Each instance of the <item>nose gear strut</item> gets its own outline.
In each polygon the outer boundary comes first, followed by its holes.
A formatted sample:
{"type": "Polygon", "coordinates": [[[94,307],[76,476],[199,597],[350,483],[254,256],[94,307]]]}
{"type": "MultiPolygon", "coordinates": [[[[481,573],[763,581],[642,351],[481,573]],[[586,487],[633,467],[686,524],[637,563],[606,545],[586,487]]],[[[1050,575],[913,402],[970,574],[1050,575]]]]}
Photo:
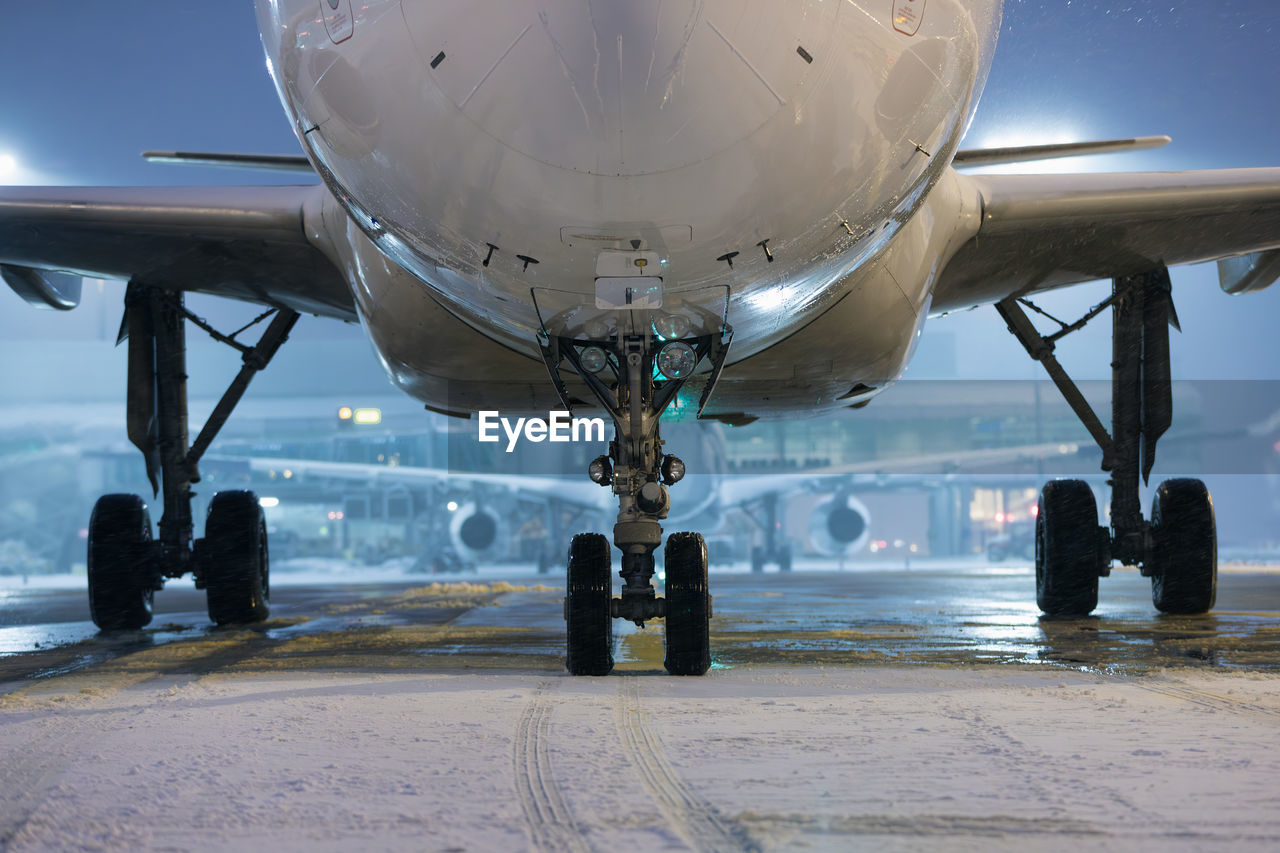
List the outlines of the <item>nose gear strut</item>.
{"type": "MultiPolygon", "coordinates": [[[[564,409],[572,411],[572,402],[560,370],[565,364],[579,376],[602,407],[610,412],[616,429],[607,458],[592,463],[592,480],[611,487],[619,506],[612,542],[622,553],[620,576],[624,580],[620,597],[609,600],[609,615],[643,625],[648,619],[669,617],[669,601],[658,597],[651,581],[655,571],[654,551],[662,544],[662,520],[666,518],[671,503],[668,488],[683,476],[683,462],[663,452],[659,418],[701,366],[710,365],[696,411],[702,411],[722,370],[733,332],[720,320],[717,330],[671,339],[660,337],[654,329],[651,310],[623,309],[616,311],[616,327],[603,335],[600,318],[576,328],[566,327],[561,334],[551,334],[544,323],[538,337],[544,360],[564,409]]],[[[570,670],[574,671],[575,648],[574,621],[570,619],[570,670]]],[[[705,547],[701,547],[701,589],[705,591],[705,547]]],[[[704,624],[710,613],[710,595],[706,599],[704,624]]],[[[585,555],[574,552],[579,564],[585,555]]],[[[569,598],[574,599],[573,578],[569,598]]]]}

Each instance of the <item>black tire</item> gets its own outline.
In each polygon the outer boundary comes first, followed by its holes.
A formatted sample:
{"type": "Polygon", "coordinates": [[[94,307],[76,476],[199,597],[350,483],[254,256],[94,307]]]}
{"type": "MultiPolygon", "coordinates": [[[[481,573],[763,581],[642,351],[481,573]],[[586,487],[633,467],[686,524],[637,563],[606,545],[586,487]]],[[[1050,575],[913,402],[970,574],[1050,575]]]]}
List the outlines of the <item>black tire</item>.
{"type": "Polygon", "coordinates": [[[780,572],[790,572],[792,569],[792,550],[790,544],[785,544],[779,547],[777,562],[780,572]]]}
{"type": "Polygon", "coordinates": [[[1216,600],[1217,559],[1216,524],[1212,499],[1204,483],[1196,479],[1170,479],[1158,485],[1152,508],[1152,532],[1155,545],[1151,569],[1152,597],[1156,609],[1166,614],[1200,614],[1211,610],[1216,600]]]}
{"type": "Polygon", "coordinates": [[[1102,556],[1099,552],[1100,541],[1096,500],[1088,484],[1080,480],[1057,480],[1046,483],[1040,495],[1036,523],[1036,578],[1037,604],[1044,613],[1051,616],[1084,616],[1096,609],[1102,556]]]}
{"type": "Polygon", "coordinates": [[[760,546],[753,546],[750,551],[751,571],[754,573],[764,572],[765,562],[764,548],[760,546]]]}
{"type": "Polygon", "coordinates": [[[88,531],[87,566],[90,614],[95,625],[102,631],[137,630],[151,623],[157,575],[153,563],[151,522],[147,505],[139,496],[128,494],[109,494],[98,499],[91,514],[88,531]]]}
{"type": "Polygon", "coordinates": [[[201,558],[209,617],[216,625],[245,624],[265,621],[269,615],[269,554],[265,518],[256,494],[251,491],[220,491],[211,500],[206,517],[205,537],[202,545],[201,558]]]}
{"type": "Polygon", "coordinates": [[[666,614],[665,621],[666,647],[665,668],[671,675],[703,675],[710,668],[709,626],[711,599],[708,590],[707,550],[702,535],[695,533],[677,533],[670,536],[665,547],[666,582],[666,614]]]}
{"type": "Polygon", "coordinates": [[[587,533],[574,536],[569,546],[565,612],[567,631],[566,667],[572,675],[603,676],[613,669],[611,600],[612,594],[611,552],[607,538],[602,534],[587,533]]]}

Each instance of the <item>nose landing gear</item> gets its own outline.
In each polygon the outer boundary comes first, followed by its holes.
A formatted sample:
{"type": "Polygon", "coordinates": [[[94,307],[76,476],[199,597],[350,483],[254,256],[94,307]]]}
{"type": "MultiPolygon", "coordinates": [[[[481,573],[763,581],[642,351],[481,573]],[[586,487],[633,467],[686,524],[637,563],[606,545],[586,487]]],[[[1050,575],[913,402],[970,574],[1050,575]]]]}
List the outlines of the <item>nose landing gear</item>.
{"type": "Polygon", "coordinates": [[[692,335],[690,318],[651,310],[623,309],[606,320],[598,315],[584,321],[558,317],[561,334],[550,333],[545,322],[539,336],[543,356],[564,408],[572,410],[571,400],[559,371],[564,364],[573,370],[612,417],[616,431],[608,453],[590,464],[590,479],[613,490],[619,506],[612,542],[622,553],[620,598],[611,598],[610,555],[604,535],[578,534],[570,545],[565,610],[568,638],[567,667],[572,674],[605,675],[613,668],[611,618],[623,618],[640,626],[653,618],[666,618],[667,670],[674,675],[702,675],[710,667],[709,628],[712,606],[707,583],[707,551],[702,537],[695,533],[673,534],[666,545],[666,599],[659,598],[651,581],[655,572],[654,551],[662,544],[662,522],[670,507],[670,488],[684,476],[684,462],[664,452],[659,426],[660,418],[701,365],[710,365],[697,410],[702,411],[723,365],[733,333],[719,318],[712,332],[692,335]],[[676,334],[658,334],[659,328],[676,334]]]}

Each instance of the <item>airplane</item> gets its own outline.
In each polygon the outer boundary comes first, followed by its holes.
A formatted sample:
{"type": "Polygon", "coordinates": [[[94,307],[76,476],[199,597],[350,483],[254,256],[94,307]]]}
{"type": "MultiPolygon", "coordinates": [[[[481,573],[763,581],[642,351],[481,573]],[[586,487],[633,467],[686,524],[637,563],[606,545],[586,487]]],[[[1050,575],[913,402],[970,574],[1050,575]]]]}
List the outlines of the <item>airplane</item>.
{"type": "MultiPolygon", "coordinates": [[[[818,496],[799,521],[807,529],[809,551],[825,557],[846,558],[863,551],[872,539],[872,514],[862,499],[869,493],[908,488],[929,488],[975,471],[1026,470],[1055,461],[1069,463],[1082,454],[1079,443],[1057,441],[921,454],[878,455],[876,459],[761,473],[731,473],[726,470],[727,444],[722,423],[667,423],[666,438],[681,447],[682,458],[693,472],[680,481],[682,501],[671,506],[666,520],[673,526],[715,531],[729,512],[740,512],[760,534],[748,553],[750,570],[761,573],[770,563],[783,573],[793,569],[794,547],[782,533],[789,500],[803,494],[818,496]]],[[[516,500],[537,502],[546,510],[546,531],[551,541],[560,541],[566,520],[605,518],[613,496],[586,482],[574,482],[561,475],[523,472],[519,462],[505,464],[501,452],[489,458],[450,458],[447,467],[430,467],[399,459],[394,462],[353,462],[311,457],[280,457],[223,446],[218,455],[205,457],[206,469],[262,479],[289,471],[289,485],[307,494],[341,485],[383,490],[410,489],[425,491],[429,502],[447,508],[442,535],[466,565],[502,558],[517,536],[510,519],[516,500]]],[[[542,456],[520,460],[535,471],[567,471],[566,460],[542,456]]],[[[536,555],[539,574],[549,572],[555,558],[541,551],[536,555]]]]}
{"type": "Polygon", "coordinates": [[[1037,605],[1053,617],[1088,614],[1113,563],[1141,567],[1160,612],[1203,613],[1215,603],[1217,564],[1213,501],[1199,480],[1162,482],[1147,518],[1138,491],[1171,418],[1168,327],[1176,324],[1168,267],[1217,260],[1222,288],[1230,294],[1262,290],[1280,277],[1280,168],[1132,174],[969,175],[967,167],[1158,146],[1166,137],[982,150],[959,149],[995,53],[1001,0],[864,0],[749,3],[744,0],[506,4],[498,12],[458,0],[256,0],[269,71],[305,156],[159,154],[170,160],[315,171],[321,186],[229,188],[7,188],[0,192],[0,275],[32,303],[73,309],[81,275],[126,280],[124,327],[129,356],[128,429],[164,502],[157,540],[140,496],[104,495],[89,523],[89,595],[94,621],[104,630],[138,628],[149,619],[152,593],[167,579],[193,573],[218,624],[264,620],[268,611],[267,539],[261,510],[251,492],[223,491],[211,499],[203,538],[195,538],[190,498],[200,459],[249,382],[283,344],[300,313],[362,323],[392,382],[432,410],[467,418],[477,411],[604,410],[616,436],[587,474],[618,502],[612,543],[621,553],[621,596],[613,597],[610,539],[584,532],[569,542],[565,604],[568,671],[599,676],[612,670],[612,619],[664,619],[668,672],[700,676],[711,666],[706,546],[698,532],[663,533],[675,487],[687,466],[663,445],[660,423],[673,409],[731,425],[865,405],[903,373],[928,318],[993,303],[1029,356],[1042,364],[1100,448],[1112,485],[1109,521],[1100,526],[1093,491],[1081,480],[1051,480],[1040,494],[1036,533],[1037,605]],[[196,438],[187,436],[184,292],[210,293],[266,306],[257,344],[205,328],[243,353],[245,366],[196,438]],[[1113,316],[1112,407],[1108,429],[1053,354],[1056,342],[1107,311],[1113,316]],[[1030,319],[1035,294],[1101,278],[1113,281],[1112,295],[1081,319],[1044,334],[1030,319]],[[652,586],[657,548],[665,548],[665,599],[652,586]]]}

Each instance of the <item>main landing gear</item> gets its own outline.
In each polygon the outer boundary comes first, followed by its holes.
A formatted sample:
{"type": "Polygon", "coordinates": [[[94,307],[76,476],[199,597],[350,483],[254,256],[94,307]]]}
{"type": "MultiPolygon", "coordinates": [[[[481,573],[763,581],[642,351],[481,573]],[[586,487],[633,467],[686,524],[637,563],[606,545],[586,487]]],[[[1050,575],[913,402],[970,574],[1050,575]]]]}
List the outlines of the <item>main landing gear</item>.
{"type": "Polygon", "coordinates": [[[275,314],[259,342],[250,347],[212,329],[184,308],[182,293],[130,283],[125,298],[126,312],[120,338],[128,337],[128,436],[143,454],[153,491],[163,492],[163,514],[154,540],[147,504],[137,495],[109,494],[97,500],[89,523],[87,564],[90,609],[93,622],[103,631],[140,629],[151,621],[153,597],[167,579],[193,573],[197,588],[206,589],[209,617],[218,625],[264,621],[269,613],[269,561],[265,521],[256,495],[250,491],[222,491],[213,496],[207,512],[204,539],[194,539],[191,484],[199,482],[198,462],[243,394],[255,373],[265,367],[285,340],[299,315],[286,309],[265,312],[255,323],[275,314]],[[242,353],[244,365],[189,448],[188,443],[185,323],[188,319],[242,353]]]}
{"type": "Polygon", "coordinates": [[[792,568],[792,553],[790,543],[778,535],[782,527],[781,519],[780,494],[771,491],[757,500],[754,504],[747,507],[747,515],[761,531],[764,539],[763,544],[752,546],[750,553],[750,566],[753,573],[763,572],[768,563],[776,563],[780,572],[790,572],[792,568]]]}
{"type": "Polygon", "coordinates": [[[706,362],[711,368],[698,405],[699,412],[709,397],[728,351],[732,331],[717,318],[713,332],[694,335],[689,316],[634,308],[580,322],[561,318],[562,332],[553,335],[544,324],[538,339],[552,379],[566,409],[573,404],[559,372],[562,363],[573,369],[612,416],[616,432],[608,453],[592,462],[588,473],[594,482],[612,489],[620,504],[612,542],[622,553],[620,576],[624,581],[619,598],[612,598],[611,553],[605,536],[588,532],[574,537],[570,546],[564,616],[567,623],[567,670],[576,675],[604,675],[612,670],[612,618],[623,618],[641,626],[649,619],[665,618],[667,672],[676,675],[702,675],[710,668],[709,626],[713,603],[708,588],[706,544],[698,533],[675,533],[668,538],[665,555],[666,598],[658,598],[652,580],[655,570],[654,552],[662,542],[661,520],[667,516],[671,500],[668,488],[684,477],[684,462],[663,451],[659,419],[700,365],[706,362]]]}
{"type": "Polygon", "coordinates": [[[1172,412],[1168,327],[1177,327],[1167,270],[1161,268],[1151,273],[1114,280],[1112,295],[1077,322],[1046,336],[1038,331],[1022,309],[1023,300],[1009,297],[996,305],[1014,335],[1034,359],[1040,361],[1103,452],[1102,469],[1111,473],[1111,529],[1099,526],[1095,498],[1088,484],[1080,480],[1050,481],[1041,492],[1036,521],[1036,600],[1043,613],[1053,616],[1082,616],[1097,608],[1099,578],[1107,576],[1113,561],[1137,567],[1151,580],[1153,605],[1164,614],[1197,614],[1212,609],[1216,594],[1217,562],[1216,529],[1212,499],[1201,480],[1172,478],[1157,487],[1149,522],[1142,517],[1138,479],[1147,480],[1154,463],[1156,443],[1171,424],[1172,412]],[[1081,327],[1108,307],[1113,308],[1112,425],[1108,432],[1052,353],[1057,340],[1081,327]]]}

